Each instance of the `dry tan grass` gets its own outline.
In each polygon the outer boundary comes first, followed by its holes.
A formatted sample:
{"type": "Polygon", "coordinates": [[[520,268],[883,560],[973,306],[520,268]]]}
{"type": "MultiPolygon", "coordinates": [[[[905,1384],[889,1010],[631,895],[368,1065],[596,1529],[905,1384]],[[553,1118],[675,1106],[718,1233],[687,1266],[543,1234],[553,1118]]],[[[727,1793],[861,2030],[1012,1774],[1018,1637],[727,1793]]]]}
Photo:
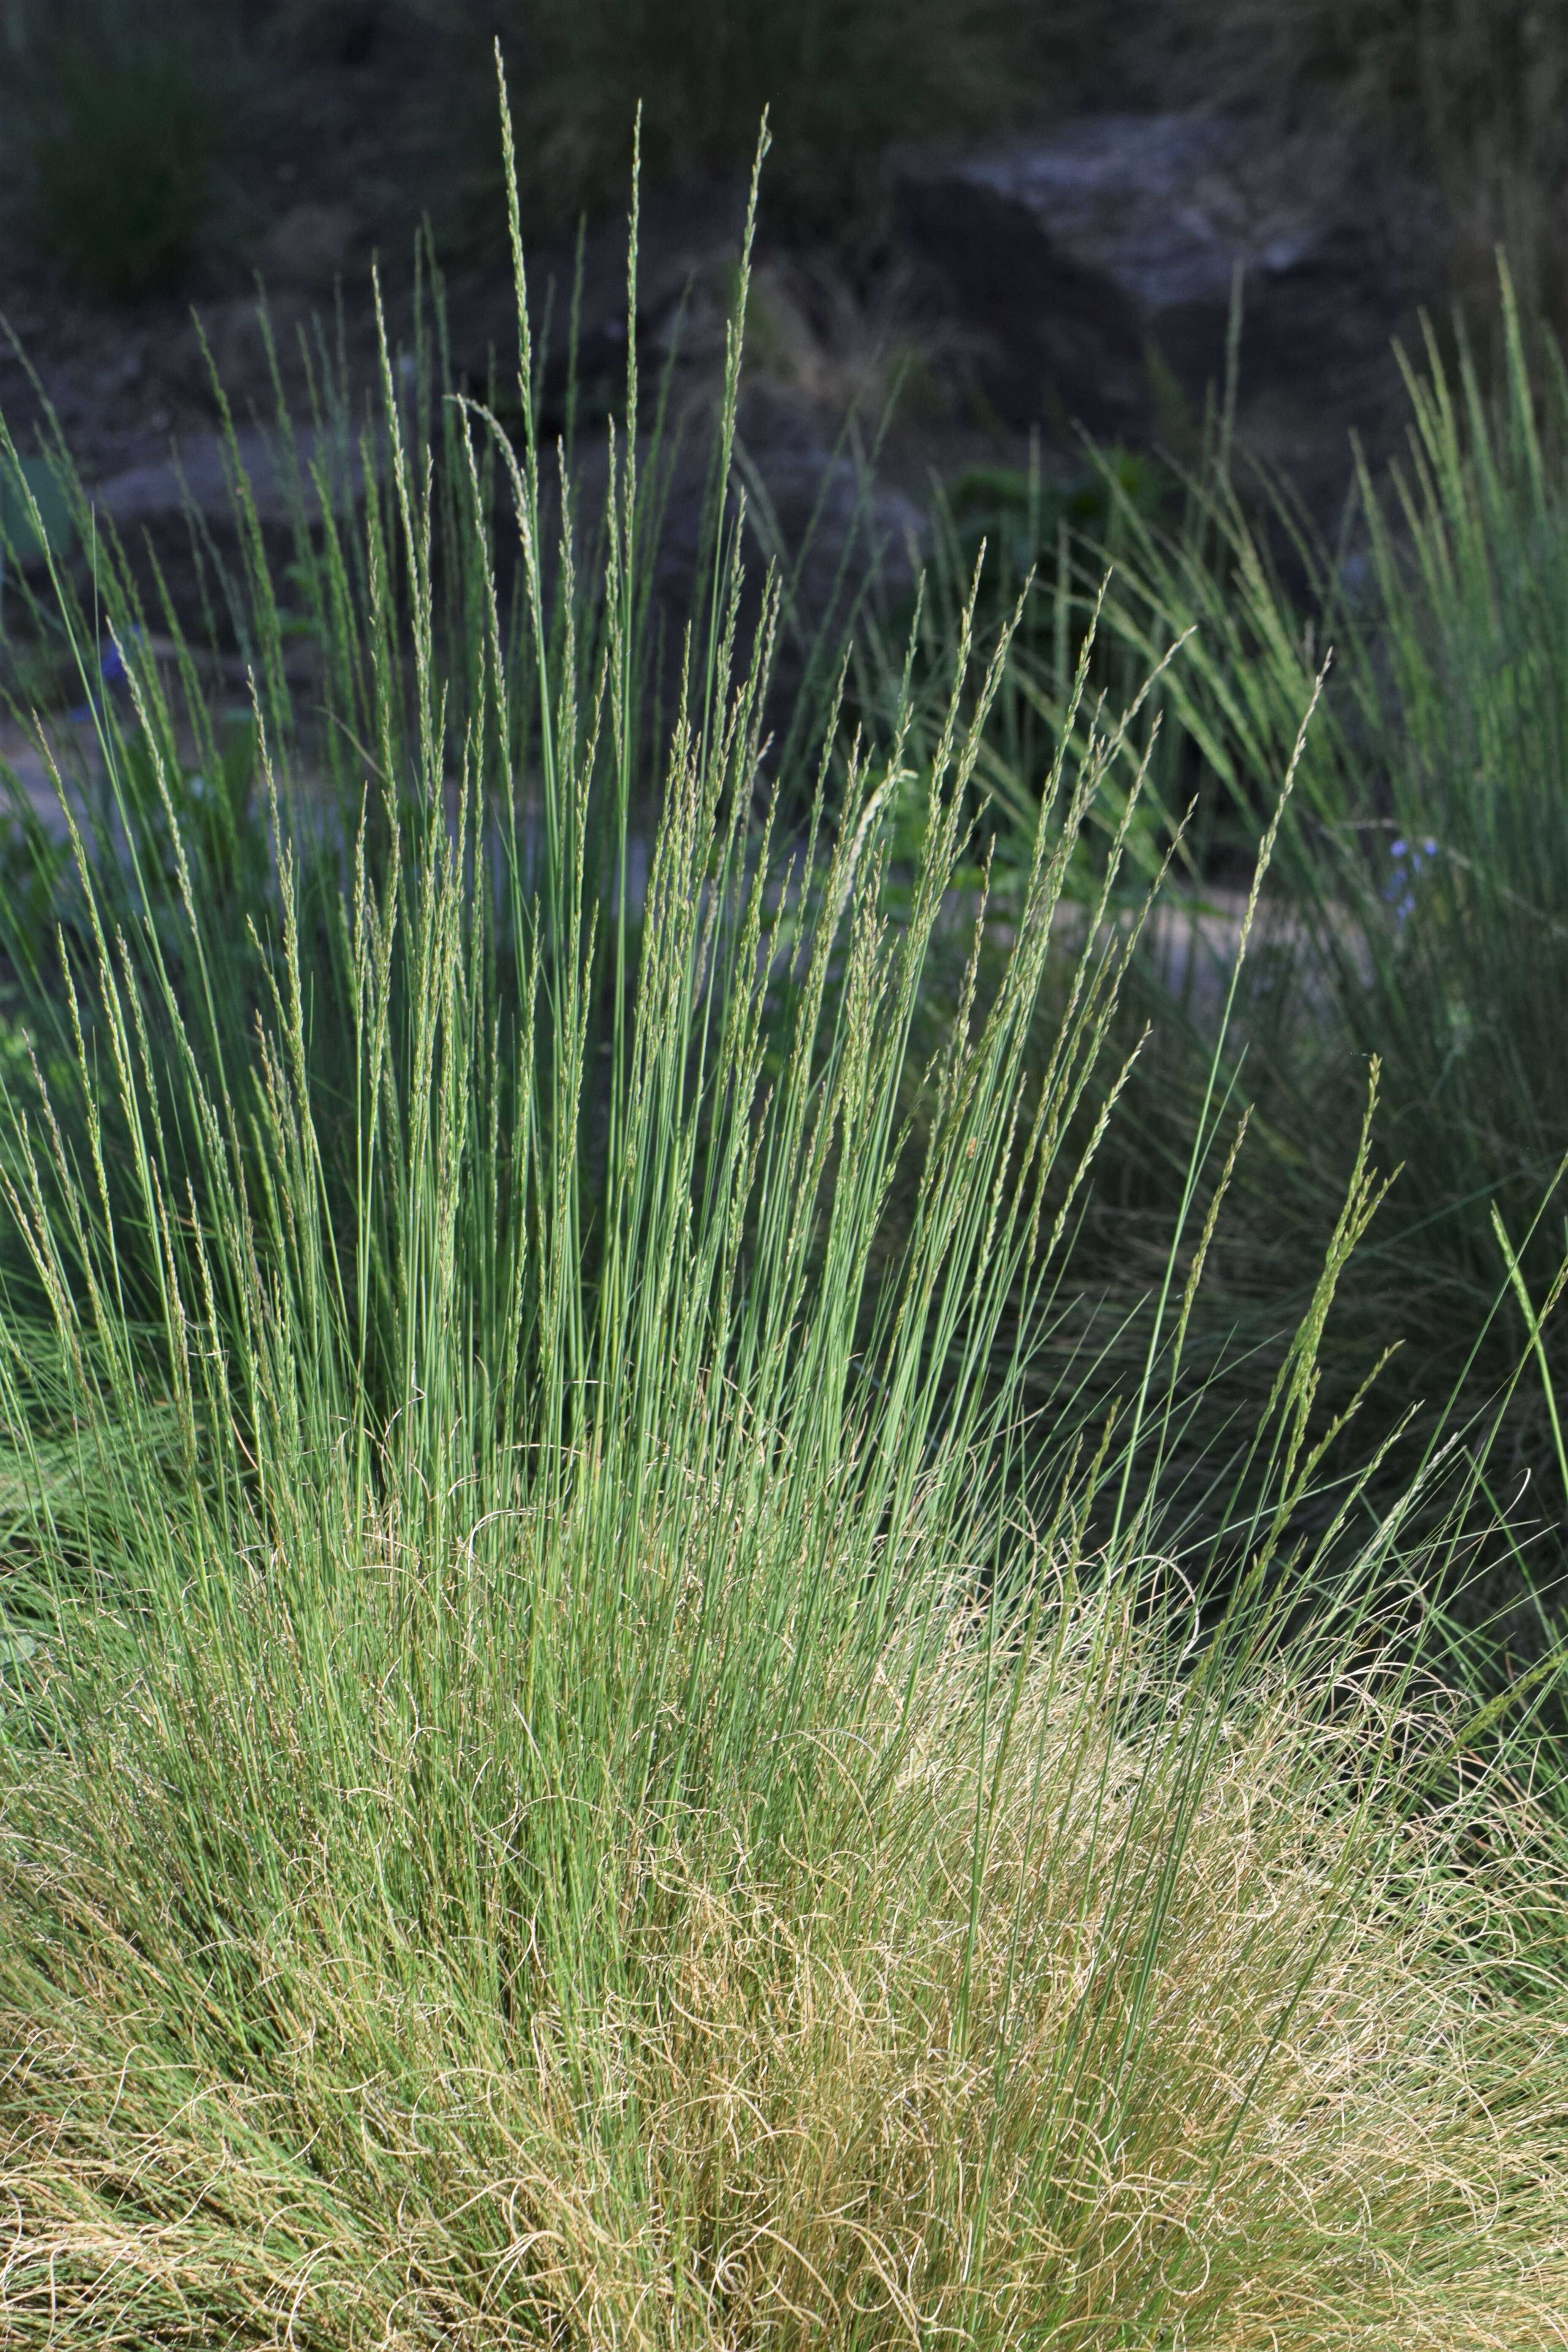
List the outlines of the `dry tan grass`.
{"type": "Polygon", "coordinates": [[[910,1732],[890,1674],[858,1738],[838,1743],[817,1812],[759,1855],[742,1820],[598,1821],[572,1844],[554,1907],[534,1872],[551,1845],[520,1786],[463,1824],[399,1691],[384,1690],[358,1789],[331,1784],[291,1645],[275,1641],[258,1685],[214,1675],[204,1699],[145,1674],[83,1738],[82,1754],[7,1760],[0,1914],[1,2334],[7,2345],[667,2347],[1045,2346],[1539,2347],[1568,2339],[1568,2041],[1555,2008],[1512,1991],[1502,1961],[1527,1885],[1538,1917],[1559,1903],[1552,1841],[1515,1796],[1397,1822],[1397,1789],[1445,1733],[1441,1707],[1400,1717],[1368,1687],[1323,1696],[1278,1680],[1222,1718],[1176,1688],[1166,1638],[1105,1601],[1075,1609],[1023,1681],[992,1687],[972,1627],[921,1668],[910,1732]]]}

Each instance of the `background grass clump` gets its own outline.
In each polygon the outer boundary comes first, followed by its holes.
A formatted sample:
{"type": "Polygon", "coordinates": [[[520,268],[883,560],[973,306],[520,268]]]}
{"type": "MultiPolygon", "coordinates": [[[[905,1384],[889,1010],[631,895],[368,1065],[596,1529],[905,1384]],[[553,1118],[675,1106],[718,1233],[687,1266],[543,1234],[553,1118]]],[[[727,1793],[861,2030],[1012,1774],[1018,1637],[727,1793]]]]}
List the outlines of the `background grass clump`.
{"type": "MultiPolygon", "coordinates": [[[[1149,524],[1124,499],[1126,559],[1113,595],[1135,658],[1175,629],[1196,628],[1191,659],[1168,673],[1169,706],[1189,778],[1207,768],[1218,805],[1255,841],[1267,819],[1249,781],[1291,741],[1293,712],[1329,646],[1333,666],[1273,866],[1279,908],[1276,942],[1244,978],[1241,1015],[1275,1213],[1261,1224],[1280,1249],[1300,1248],[1302,1282],[1337,1199],[1338,1174],[1320,1141],[1343,1127],[1371,1055],[1380,1063],[1381,1148],[1401,1174],[1345,1304],[1407,1342],[1390,1394],[1432,1406],[1467,1386],[1474,1404],[1500,1393],[1531,1332],[1522,1294],[1497,1285],[1514,1250],[1538,1310],[1554,1295],[1568,1113],[1550,1009],[1560,991],[1564,685],[1554,620],[1563,521],[1564,376],[1550,334],[1528,342],[1504,282],[1501,312],[1508,328],[1500,382],[1490,388],[1466,349],[1451,367],[1431,343],[1423,377],[1412,373],[1409,457],[1382,483],[1362,471],[1346,544],[1336,553],[1303,532],[1296,546],[1306,586],[1287,590],[1270,553],[1270,534],[1226,481],[1211,486],[1181,531],[1149,524]]],[[[1556,1527],[1563,1503],[1551,1391],[1562,1381],[1561,1333],[1548,1317],[1542,1331],[1550,1384],[1533,1376],[1515,1391],[1499,1463],[1531,1486],[1530,1518],[1556,1527]]],[[[1202,997],[1204,955],[1197,945],[1179,969],[1189,1009],[1202,997]]]]}
{"type": "MultiPolygon", "coordinates": [[[[1138,802],[1122,848],[1124,883],[1157,873],[1182,811],[1181,885],[1145,928],[1118,1012],[1113,1068],[1150,1026],[1100,1160],[1073,1289],[1076,1309],[1106,1336],[1108,1394],[1143,1360],[1149,1286],[1187,1201],[1186,1172],[1212,1090],[1215,1052],[1252,1122],[1188,1343],[1226,1373],[1243,1421],[1272,1380],[1285,1301],[1304,1309],[1342,1207],[1345,1154],[1376,1065],[1375,1151],[1396,1181],[1347,1270],[1319,1360],[1325,1419],[1357,1397],[1369,1361],[1395,1347],[1364,1412],[1398,1442],[1384,1470],[1391,1498],[1455,1412],[1490,1432],[1492,1500],[1507,1496],[1512,1533],[1466,1606],[1509,1605],[1496,1654],[1516,1659],[1546,1639],[1531,1589],[1561,1586],[1566,1481],[1555,1406],[1564,1375],[1558,1307],[1568,1120],[1552,1009],[1561,997],[1564,716],[1557,629],[1568,417],[1562,356],[1550,330],[1523,320],[1506,271],[1495,304],[1503,330],[1497,366],[1484,369],[1463,332],[1450,356],[1434,334],[1408,373],[1407,453],[1384,474],[1360,463],[1340,538],[1330,543],[1281,483],[1252,478],[1217,437],[1189,467],[1136,466],[1114,449],[1094,455],[1095,488],[1049,500],[1038,478],[981,480],[996,619],[1021,592],[1023,610],[975,767],[977,820],[994,838],[989,887],[1003,908],[1026,866],[1040,778],[1069,723],[1072,671],[1092,630],[1091,680],[1117,707],[1141,701],[1080,845],[1074,888],[1090,891],[1134,778],[1138,802]],[[1273,841],[1262,914],[1237,966],[1247,878],[1278,810],[1258,783],[1294,760],[1295,785],[1273,841]],[[1317,693],[1314,720],[1294,758],[1301,711],[1317,693]]],[[[907,805],[915,809],[939,701],[931,689],[966,593],[977,528],[952,501],[939,512],[922,614],[907,805]]],[[[902,675],[897,648],[866,631],[861,653],[866,707],[886,708],[902,675]]]]}
{"type": "Polygon", "coordinates": [[[136,12],[105,0],[68,0],[30,23],[26,47],[8,59],[8,128],[21,163],[22,194],[43,242],[78,286],[98,296],[126,302],[164,289],[182,274],[210,221],[217,159],[232,105],[223,34],[201,13],[179,5],[136,12]]]}
{"type": "Polygon", "coordinates": [[[839,231],[862,214],[888,147],[1008,120],[1017,110],[1023,39],[1019,11],[1007,0],[915,0],[894,8],[884,0],[795,0],[769,9],[735,8],[722,0],[591,0],[572,8],[524,0],[476,11],[460,0],[425,0],[434,17],[459,45],[500,33],[517,92],[524,204],[537,220],[556,226],[608,203],[625,182],[629,125],[641,107],[643,164],[652,182],[744,168],[766,108],[774,139],[768,205],[818,234],[839,231]]]}
{"type": "Polygon", "coordinates": [[[1231,0],[1205,21],[1233,44],[1233,52],[1297,85],[1331,89],[1357,111],[1392,123],[1450,170],[1497,169],[1508,161],[1562,163],[1555,126],[1568,58],[1568,43],[1559,12],[1514,0],[1484,6],[1476,0],[1374,0],[1373,5],[1350,5],[1350,0],[1285,0],[1282,5],[1256,6],[1251,0],[1231,0]]]}

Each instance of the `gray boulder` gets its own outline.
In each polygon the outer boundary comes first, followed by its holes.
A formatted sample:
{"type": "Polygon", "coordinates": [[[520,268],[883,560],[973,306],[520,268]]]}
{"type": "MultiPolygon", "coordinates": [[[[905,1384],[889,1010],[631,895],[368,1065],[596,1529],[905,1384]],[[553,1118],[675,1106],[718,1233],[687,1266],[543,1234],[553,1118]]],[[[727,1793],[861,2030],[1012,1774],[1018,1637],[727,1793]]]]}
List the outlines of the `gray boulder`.
{"type": "Polygon", "coordinates": [[[1291,391],[1309,378],[1318,397],[1351,401],[1369,365],[1382,366],[1400,316],[1433,285],[1440,251],[1435,204],[1417,190],[1396,184],[1387,162],[1339,135],[1194,111],[1088,118],[960,160],[911,167],[898,187],[898,220],[929,309],[967,330],[984,394],[1009,425],[1075,420],[1099,435],[1139,435],[1156,424],[1172,380],[1190,404],[1224,379],[1232,290],[1239,278],[1243,304],[1242,385],[1248,393],[1291,391]]]}

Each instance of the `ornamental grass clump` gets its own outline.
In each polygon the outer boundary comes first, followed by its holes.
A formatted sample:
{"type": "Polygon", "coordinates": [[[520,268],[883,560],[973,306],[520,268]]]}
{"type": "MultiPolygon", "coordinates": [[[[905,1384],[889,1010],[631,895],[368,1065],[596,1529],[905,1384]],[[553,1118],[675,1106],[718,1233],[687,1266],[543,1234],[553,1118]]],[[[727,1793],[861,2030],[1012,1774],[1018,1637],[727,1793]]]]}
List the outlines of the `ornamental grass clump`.
{"type": "MultiPolygon", "coordinates": [[[[1052,945],[1063,879],[1124,734],[1073,714],[993,969],[964,812],[1008,637],[976,656],[965,622],[914,854],[894,865],[905,736],[827,741],[810,829],[784,840],[762,719],[776,594],[742,638],[737,516],[716,504],[712,570],[637,884],[637,439],[617,436],[596,594],[565,543],[549,572],[520,254],[524,447],[499,457],[521,571],[517,628],[497,587],[481,412],[449,412],[438,443],[410,438],[392,364],[360,554],[325,541],[326,690],[366,698],[358,814],[341,826],[293,807],[308,723],[259,661],[256,754],[271,855],[237,866],[191,828],[146,647],[121,636],[135,723],[102,715],[114,828],[78,832],[53,958],[28,964],[30,1066],[9,1083],[1,1147],[0,1378],[9,1522],[0,1818],[0,2334],[15,2345],[672,2347],[1547,2345],[1568,2307],[1567,2064],[1552,1932],[1563,1856],[1491,1721],[1421,1677],[1410,1637],[1427,1556],[1347,1493],[1326,1536],[1300,1532],[1318,1489],[1313,1350],[1375,1189],[1363,1153],[1316,1297],[1256,1433],[1262,1470],[1215,1542],[1235,1597],[1217,1613],[1171,1543],[1162,1468],[1184,1391],[1181,1345],[1209,1233],[1161,1300],[1163,1341],[1124,1413],[1086,1423],[1077,1376],[1026,1391],[1098,1132],[1073,1147],[1133,940],[1109,920],[1124,814],[1099,864],[1105,897],[1052,945]],[[975,941],[940,1053],[912,1054],[920,993],[956,924],[975,941]]],[[[719,446],[727,475],[740,352],[733,341],[719,446]]]]}

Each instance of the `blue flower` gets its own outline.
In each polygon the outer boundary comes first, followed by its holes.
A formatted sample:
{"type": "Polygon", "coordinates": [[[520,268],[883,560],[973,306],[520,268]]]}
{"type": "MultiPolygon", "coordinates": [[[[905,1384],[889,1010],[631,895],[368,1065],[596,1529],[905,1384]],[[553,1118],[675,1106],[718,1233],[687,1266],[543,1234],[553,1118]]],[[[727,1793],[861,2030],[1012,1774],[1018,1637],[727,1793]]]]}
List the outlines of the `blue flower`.
{"type": "MultiPolygon", "coordinates": [[[[111,688],[124,688],[130,685],[130,675],[120,645],[111,638],[100,656],[99,670],[101,682],[111,688]]],[[[95,717],[94,706],[89,702],[75,706],[67,710],[68,720],[82,725],[95,717]]],[[[133,625],[127,633],[130,641],[141,645],[142,638],[142,630],[133,625]]]]}
{"type": "MultiPolygon", "coordinates": [[[[111,686],[128,685],[130,677],[120,645],[111,638],[100,659],[99,669],[103,681],[111,686]]],[[[138,645],[141,642],[142,633],[140,628],[133,626],[127,632],[130,641],[138,645]]]]}

